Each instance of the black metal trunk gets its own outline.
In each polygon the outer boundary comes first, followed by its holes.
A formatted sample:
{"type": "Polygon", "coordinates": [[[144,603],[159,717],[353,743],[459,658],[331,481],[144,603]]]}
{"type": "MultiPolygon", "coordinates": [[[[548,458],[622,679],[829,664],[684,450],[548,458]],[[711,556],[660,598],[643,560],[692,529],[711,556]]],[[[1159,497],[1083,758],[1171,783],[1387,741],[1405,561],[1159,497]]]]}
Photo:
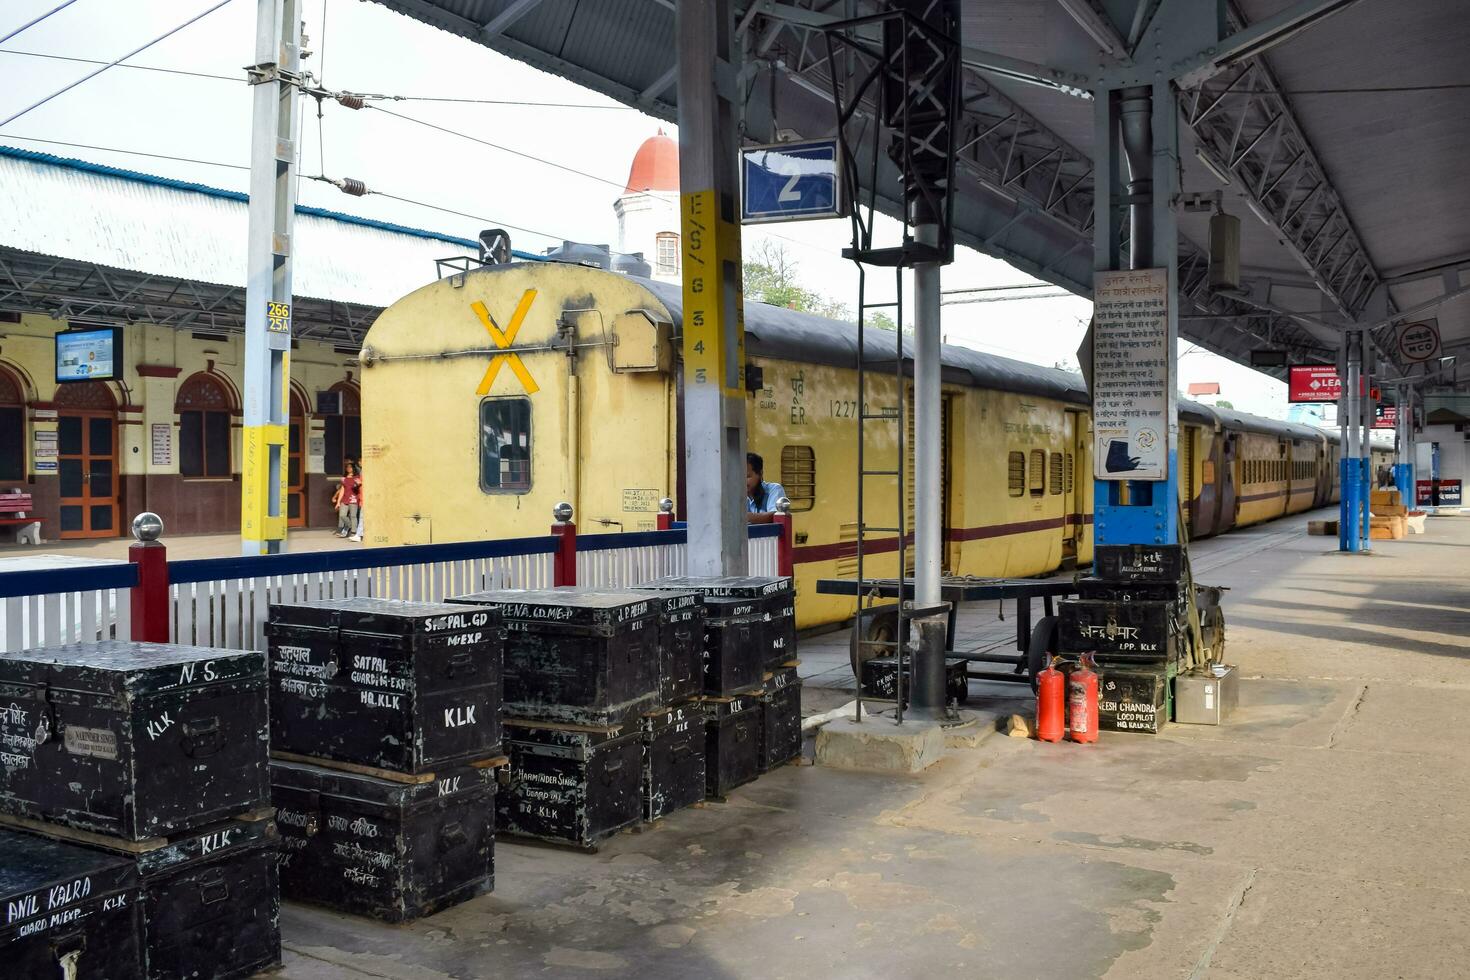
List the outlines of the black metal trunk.
{"type": "Polygon", "coordinates": [[[1077,582],[1079,597],[1083,599],[1127,603],[1143,601],[1174,602],[1183,603],[1187,597],[1181,582],[1117,582],[1094,577],[1082,577],[1077,582]]]}
{"type": "Polygon", "coordinates": [[[132,840],[173,834],[267,805],[269,797],[265,660],[258,652],[114,641],[0,655],[0,811],[132,840]]]}
{"type": "Polygon", "coordinates": [[[1100,545],[1095,549],[1094,572],[1098,578],[1115,582],[1178,582],[1183,575],[1184,549],[1183,545],[1100,545]]]}
{"type": "Polygon", "coordinates": [[[705,612],[699,594],[689,593],[655,594],[654,602],[660,612],[659,646],[659,705],[666,707],[677,705],[700,694],[703,688],[703,639],[705,628],[705,612]]]}
{"type": "Polygon", "coordinates": [[[658,714],[646,716],[643,720],[642,816],[645,821],[652,821],[704,799],[706,781],[703,714],[697,702],[678,704],[658,714]]]}
{"type": "Polygon", "coordinates": [[[560,726],[534,726],[517,722],[508,726],[509,782],[497,796],[497,818],[501,832],[592,849],[619,829],[639,823],[641,814],[640,795],[642,751],[641,732],[636,725],[623,729],[598,731],[560,726]]]}
{"type": "Polygon", "coordinates": [[[423,773],[497,754],[501,743],[500,689],[503,631],[495,611],[454,605],[363,597],[271,606],[268,628],[272,693],[271,750],[404,773],[423,773]]]}
{"type": "Polygon", "coordinates": [[[248,977],[281,961],[279,922],[280,891],[277,870],[281,842],[271,819],[229,821],[199,830],[135,857],[143,882],[143,911],[147,975],[153,980],[202,977],[230,980],[248,977]]]}
{"type": "MultiPolygon", "coordinates": [[[[893,656],[872,658],[862,664],[861,690],[864,697],[885,700],[894,700],[897,694],[898,658],[893,656]]],[[[947,700],[961,704],[968,703],[968,663],[963,658],[947,657],[945,661],[945,695],[947,700]]],[[[909,702],[912,683],[912,672],[908,657],[904,657],[903,688],[905,706],[909,702]]]]}
{"type": "Polygon", "coordinates": [[[140,980],[146,975],[143,956],[141,887],[138,870],[132,860],[41,837],[0,830],[0,898],[6,913],[0,925],[0,974],[18,979],[71,977],[77,980],[140,980]]]}
{"type": "Polygon", "coordinates": [[[801,714],[801,682],[796,667],[779,667],[766,678],[763,692],[760,698],[762,721],[760,732],[758,759],[758,772],[765,773],[800,756],[802,747],[801,714]]]}
{"type": "Polygon", "coordinates": [[[638,587],[658,591],[692,591],[701,594],[706,612],[704,690],[707,694],[727,696],[759,690],[765,672],[796,660],[793,580],[785,577],[735,576],[671,576],[638,587]]]}
{"type": "Polygon", "coordinates": [[[1099,726],[1100,730],[1157,733],[1168,720],[1168,682],[1165,669],[1122,669],[1105,666],[1101,671],[1099,690],[1099,726]]]}
{"type": "Polygon", "coordinates": [[[504,677],[504,703],[506,717],[609,728],[635,723],[638,716],[659,706],[659,610],[650,596],[639,592],[554,589],[550,590],[495,590],[453,598],[450,602],[492,606],[500,612],[507,629],[504,677]]]}
{"type": "Polygon", "coordinates": [[[761,708],[759,695],[739,695],[731,697],[709,697],[702,700],[705,715],[706,797],[723,800],[734,789],[757,778],[761,722],[761,708]]]}
{"type": "Polygon", "coordinates": [[[338,772],[316,766],[276,761],[271,766],[274,805],[284,845],[281,867],[282,893],[287,898],[320,904],[345,912],[397,923],[428,915],[494,889],[495,780],[492,768],[465,766],[439,772],[433,782],[404,783],[338,772]]]}
{"type": "Polygon", "coordinates": [[[1059,646],[1063,652],[1096,652],[1099,662],[1164,662],[1173,660],[1179,648],[1180,635],[1185,628],[1178,603],[1148,600],[1125,602],[1098,600],[1067,600],[1059,602],[1059,646]]]}

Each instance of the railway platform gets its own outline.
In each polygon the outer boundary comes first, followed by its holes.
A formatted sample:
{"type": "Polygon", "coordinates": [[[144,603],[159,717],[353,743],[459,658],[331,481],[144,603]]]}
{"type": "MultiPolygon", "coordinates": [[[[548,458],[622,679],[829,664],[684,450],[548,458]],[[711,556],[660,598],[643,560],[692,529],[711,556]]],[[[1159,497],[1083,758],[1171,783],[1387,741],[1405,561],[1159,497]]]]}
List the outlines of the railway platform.
{"type": "MultiPolygon", "coordinates": [[[[1159,736],[1106,734],[1097,745],[1045,744],[992,734],[974,748],[954,749],[922,775],[902,777],[789,766],[735,792],[729,802],[681,811],[639,833],[620,834],[593,855],[501,842],[495,893],[410,926],[387,927],[291,903],[284,908],[285,976],[310,980],[627,976],[661,977],[968,976],[1043,977],[1444,977],[1465,975],[1461,938],[1470,915],[1470,837],[1460,816],[1470,804],[1470,761],[1451,741],[1454,723],[1470,711],[1463,571],[1470,545],[1470,520],[1430,519],[1426,536],[1375,543],[1371,557],[1338,554],[1333,539],[1306,536],[1307,514],[1194,545],[1196,574],[1204,582],[1226,585],[1227,659],[1242,668],[1241,709],[1223,729],[1171,725],[1159,736]]],[[[808,711],[850,696],[845,637],[837,633],[802,644],[808,711]]],[[[1030,709],[1029,687],[976,684],[972,706],[997,715],[1030,709]]],[[[965,609],[960,628],[978,643],[1013,636],[992,605],[965,609]]]]}

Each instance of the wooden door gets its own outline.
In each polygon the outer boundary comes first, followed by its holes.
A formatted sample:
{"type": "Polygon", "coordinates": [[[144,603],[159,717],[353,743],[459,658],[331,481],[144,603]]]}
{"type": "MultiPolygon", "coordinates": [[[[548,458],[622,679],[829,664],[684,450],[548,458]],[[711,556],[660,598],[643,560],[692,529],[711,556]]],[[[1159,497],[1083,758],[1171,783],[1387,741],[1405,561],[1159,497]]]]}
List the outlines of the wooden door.
{"type": "Polygon", "coordinates": [[[290,412],[288,430],[287,527],[304,527],[306,523],[306,502],[305,498],[306,480],[306,422],[304,409],[299,399],[293,394],[290,400],[290,412]]]}
{"type": "Polygon", "coordinates": [[[115,413],[106,412],[63,412],[58,417],[58,466],[60,501],[60,519],[59,536],[64,539],[111,537],[120,535],[116,441],[117,429],[115,413]]]}

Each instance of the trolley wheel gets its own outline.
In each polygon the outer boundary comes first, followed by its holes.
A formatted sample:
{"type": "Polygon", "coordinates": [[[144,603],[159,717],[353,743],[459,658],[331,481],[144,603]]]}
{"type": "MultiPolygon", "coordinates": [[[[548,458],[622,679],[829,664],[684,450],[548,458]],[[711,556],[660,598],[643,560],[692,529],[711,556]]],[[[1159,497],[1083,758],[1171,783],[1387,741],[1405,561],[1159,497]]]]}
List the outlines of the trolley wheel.
{"type": "Polygon", "coordinates": [[[1033,692],[1037,690],[1039,683],[1039,673],[1047,667],[1050,655],[1056,653],[1058,616],[1044,616],[1037,623],[1032,632],[1026,653],[1026,663],[1033,692]]]}
{"type": "Polygon", "coordinates": [[[855,681],[861,686],[861,665],[867,661],[882,656],[897,654],[896,649],[863,645],[859,642],[861,624],[866,623],[865,635],[861,639],[892,643],[896,639],[897,627],[897,611],[881,611],[867,614],[860,613],[854,622],[850,643],[850,662],[855,681]]]}

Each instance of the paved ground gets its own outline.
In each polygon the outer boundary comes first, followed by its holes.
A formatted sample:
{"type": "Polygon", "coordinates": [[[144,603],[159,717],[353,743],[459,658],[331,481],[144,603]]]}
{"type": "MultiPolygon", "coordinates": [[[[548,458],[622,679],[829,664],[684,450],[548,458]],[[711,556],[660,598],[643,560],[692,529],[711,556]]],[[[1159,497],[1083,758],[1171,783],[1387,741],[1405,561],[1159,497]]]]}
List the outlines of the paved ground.
{"type": "MultiPolygon", "coordinates": [[[[1306,537],[1302,518],[1197,546],[1200,578],[1227,586],[1228,656],[1244,672],[1241,712],[1225,729],[1170,726],[1162,736],[1108,735],[1091,748],[990,736],[976,748],[956,750],[922,776],[901,778],[788,766],[737,792],[730,803],[686,810],[639,834],[621,834],[594,856],[501,842],[496,893],[416,924],[389,928],[294,904],[283,911],[287,977],[317,980],[549,977],[905,977],[1443,977],[1470,976],[1463,939],[1470,924],[1470,831],[1462,815],[1470,801],[1470,762],[1454,743],[1470,708],[1465,574],[1470,519],[1430,519],[1428,536],[1376,544],[1373,557],[1337,556],[1329,539],[1306,537]]],[[[846,655],[842,637],[802,646],[812,681],[846,681],[826,663],[846,655]]],[[[1030,709],[1020,690],[993,684],[981,706],[996,712],[1030,709]]],[[[977,637],[998,629],[993,606],[968,613],[964,629],[977,637]]],[[[845,693],[810,687],[808,700],[841,701],[845,693]]]]}
{"type": "MultiPolygon", "coordinates": [[[[133,539],[129,536],[125,538],[110,538],[86,540],[50,540],[38,546],[18,546],[10,543],[0,544],[0,559],[54,554],[82,558],[126,560],[133,539]]],[[[240,540],[238,535],[165,535],[170,560],[179,560],[218,557],[234,557],[239,554],[240,540]]],[[[337,538],[334,531],[326,529],[290,530],[289,545],[292,552],[310,552],[343,548],[361,548],[365,545],[337,538]]]]}

